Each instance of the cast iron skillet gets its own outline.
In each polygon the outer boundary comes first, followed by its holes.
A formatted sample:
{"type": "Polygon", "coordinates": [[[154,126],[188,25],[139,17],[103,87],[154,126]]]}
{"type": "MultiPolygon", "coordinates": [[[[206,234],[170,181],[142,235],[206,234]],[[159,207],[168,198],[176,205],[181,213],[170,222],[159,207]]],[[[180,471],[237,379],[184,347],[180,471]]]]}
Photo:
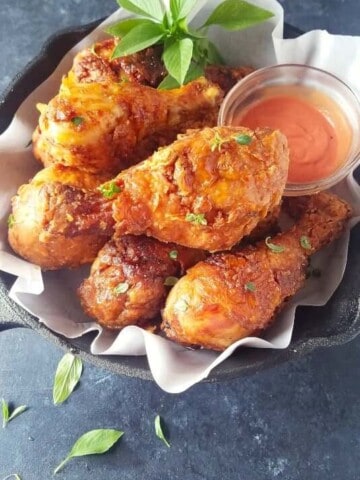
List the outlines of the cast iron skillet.
{"type": "MultiPolygon", "coordinates": [[[[343,281],[330,301],[323,307],[301,307],[297,309],[295,329],[290,347],[284,350],[253,349],[247,348],[239,350],[214,370],[206,381],[215,381],[224,380],[255,372],[275,364],[297,358],[320,347],[328,347],[345,343],[354,338],[360,332],[360,316],[359,307],[360,285],[360,226],[351,232],[348,266],[343,281]]],[[[29,327],[64,350],[78,353],[83,359],[115,373],[152,380],[146,357],[110,356],[95,356],[90,353],[90,344],[95,334],[88,334],[78,339],[69,340],[51,331],[37,320],[8,298],[8,291],[14,281],[14,277],[0,272],[0,330],[16,327],[29,327]]],[[[52,36],[44,46],[40,53],[21,73],[17,75],[0,100],[0,132],[4,131],[9,124],[18,107],[31,91],[47,78],[67,51],[98,25],[99,21],[84,26],[65,30],[52,36]]],[[[285,34],[289,39],[297,36],[302,32],[291,26],[285,24],[285,34]]]]}

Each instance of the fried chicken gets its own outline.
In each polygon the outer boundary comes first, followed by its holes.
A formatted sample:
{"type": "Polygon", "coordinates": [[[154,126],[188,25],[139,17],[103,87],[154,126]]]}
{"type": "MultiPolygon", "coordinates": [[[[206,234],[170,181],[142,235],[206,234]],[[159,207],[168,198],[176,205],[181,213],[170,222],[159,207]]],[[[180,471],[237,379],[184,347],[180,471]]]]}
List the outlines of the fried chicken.
{"type": "Polygon", "coordinates": [[[297,292],[304,283],[309,256],[338,237],[343,231],[350,214],[350,207],[346,203],[330,193],[321,193],[299,201],[295,198],[290,200],[292,211],[297,211],[296,202],[300,202],[302,215],[296,224],[288,232],[279,234],[269,241],[262,241],[254,247],[248,247],[235,253],[219,253],[196,265],[175,285],[169,294],[163,314],[162,329],[168,338],[185,345],[202,347],[217,350],[223,350],[236,341],[244,337],[259,333],[273,322],[276,314],[282,307],[285,301],[297,292]]]}
{"type": "Polygon", "coordinates": [[[183,136],[171,145],[157,151],[147,160],[119,174],[115,180],[117,187],[120,191],[115,197],[113,205],[113,215],[116,222],[116,231],[119,236],[127,234],[145,234],[166,242],[171,242],[189,247],[211,251],[229,249],[243,237],[249,234],[260,221],[279,204],[285,186],[289,161],[286,138],[278,131],[263,129],[254,132],[242,127],[214,127],[192,132],[183,136]]]}
{"type": "Polygon", "coordinates": [[[152,238],[141,236],[125,236],[120,238],[114,237],[102,248],[92,266],[90,276],[80,286],[78,293],[84,311],[90,316],[94,318],[102,325],[110,329],[120,329],[127,325],[143,325],[158,315],[165,302],[166,296],[169,290],[169,286],[191,266],[205,258],[205,253],[201,251],[190,249],[172,244],[164,244],[152,238]]]}
{"type": "Polygon", "coordinates": [[[170,90],[158,90],[134,83],[96,82],[86,83],[77,81],[72,70],[62,81],[59,94],[50,101],[48,105],[40,105],[41,114],[39,120],[39,125],[33,136],[34,155],[46,166],[57,163],[78,168],[85,171],[117,174],[120,170],[148,157],[158,146],[171,143],[179,132],[184,132],[189,128],[195,128],[210,124],[215,125],[219,106],[223,96],[221,89],[203,78],[194,81],[178,89],[170,90]]]}
{"type": "Polygon", "coordinates": [[[21,186],[17,194],[12,201],[12,212],[8,235],[9,242],[14,251],[26,259],[40,266],[44,269],[57,269],[65,267],[76,267],[82,264],[90,262],[95,258],[99,250],[111,236],[113,232],[113,223],[111,205],[96,188],[109,176],[104,175],[97,176],[72,168],[56,165],[42,170],[27,184],[21,186]]]}

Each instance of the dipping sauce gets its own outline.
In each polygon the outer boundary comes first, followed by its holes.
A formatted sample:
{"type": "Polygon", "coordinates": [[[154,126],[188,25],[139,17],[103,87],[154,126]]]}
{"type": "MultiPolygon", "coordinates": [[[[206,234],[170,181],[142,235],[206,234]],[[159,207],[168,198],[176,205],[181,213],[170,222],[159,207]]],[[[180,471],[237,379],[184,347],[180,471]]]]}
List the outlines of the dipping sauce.
{"type": "Polygon", "coordinates": [[[258,127],[268,127],[281,130],[287,137],[290,155],[288,182],[293,183],[304,183],[319,180],[329,176],[341,167],[347,158],[352,143],[352,130],[347,119],[336,102],[323,93],[308,87],[297,85],[277,86],[269,87],[263,90],[261,97],[234,114],[234,125],[241,125],[254,129],[258,127]]]}

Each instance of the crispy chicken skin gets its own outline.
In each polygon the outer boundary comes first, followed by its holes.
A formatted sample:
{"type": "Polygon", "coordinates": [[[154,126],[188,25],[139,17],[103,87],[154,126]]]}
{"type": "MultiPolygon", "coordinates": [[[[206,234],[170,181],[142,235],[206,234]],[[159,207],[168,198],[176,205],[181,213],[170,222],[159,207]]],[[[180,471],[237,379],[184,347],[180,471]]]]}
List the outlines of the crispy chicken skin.
{"type": "MultiPolygon", "coordinates": [[[[309,256],[339,236],[342,232],[350,215],[350,207],[343,201],[330,193],[322,193],[305,199],[302,205],[306,207],[297,223],[287,232],[275,236],[270,242],[284,248],[283,252],[275,253],[262,241],[254,247],[248,247],[235,253],[219,253],[196,265],[175,285],[169,294],[163,314],[162,329],[168,338],[185,345],[202,347],[217,350],[222,350],[241,338],[255,334],[269,326],[275,316],[286,300],[297,292],[303,286],[309,256]],[[307,249],[302,246],[300,240],[305,235],[310,242],[307,249]]],[[[296,212],[297,198],[289,200],[296,212]]]]}
{"type": "Polygon", "coordinates": [[[38,126],[33,135],[33,149],[35,157],[46,166],[59,163],[92,172],[110,172],[115,174],[124,168],[146,158],[159,146],[171,143],[178,133],[184,132],[189,128],[199,128],[205,125],[215,125],[218,111],[223,95],[221,88],[202,77],[180,88],[171,90],[159,90],[134,83],[96,82],[78,82],[72,70],[63,78],[59,94],[50,101],[48,105],[38,105],[41,112],[38,126]]]}
{"type": "Polygon", "coordinates": [[[9,242],[14,251],[26,259],[40,266],[44,269],[58,269],[64,267],[76,267],[82,264],[90,262],[95,258],[99,250],[111,236],[113,232],[113,222],[111,212],[111,203],[106,201],[96,187],[106,179],[107,175],[97,176],[68,167],[57,165],[42,170],[27,184],[21,186],[17,194],[12,201],[12,214],[10,227],[8,233],[9,242]]]}
{"type": "Polygon", "coordinates": [[[119,236],[127,234],[145,234],[163,241],[210,251],[229,249],[252,231],[257,224],[273,209],[280,203],[287,176],[288,164],[288,150],[285,136],[278,131],[260,129],[255,132],[241,127],[214,127],[192,132],[179,138],[176,142],[155,152],[149,159],[119,174],[115,181],[121,191],[116,197],[113,204],[113,215],[116,222],[116,231],[119,236]],[[244,138],[251,141],[246,144],[240,144],[244,138]]]}
{"type": "Polygon", "coordinates": [[[90,276],[83,282],[78,290],[78,294],[83,308],[86,313],[97,320],[100,324],[109,329],[120,329],[128,325],[144,325],[151,319],[159,315],[169,289],[164,283],[168,277],[177,277],[183,275],[190,266],[205,258],[205,253],[201,251],[190,249],[172,244],[164,244],[152,238],[141,236],[124,236],[120,238],[114,236],[100,251],[92,266],[90,276]],[[170,252],[175,253],[175,258],[171,258],[170,252]]]}

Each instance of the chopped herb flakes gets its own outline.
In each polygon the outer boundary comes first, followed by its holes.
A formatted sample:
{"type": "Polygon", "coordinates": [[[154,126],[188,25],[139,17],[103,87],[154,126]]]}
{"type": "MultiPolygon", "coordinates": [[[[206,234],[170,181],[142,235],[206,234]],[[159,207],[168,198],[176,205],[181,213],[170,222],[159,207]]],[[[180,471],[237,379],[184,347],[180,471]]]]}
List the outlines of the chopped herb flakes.
{"type": "Polygon", "coordinates": [[[8,228],[12,228],[15,224],[15,219],[13,214],[10,214],[7,220],[7,222],[8,228]]]}
{"type": "Polygon", "coordinates": [[[265,239],[265,243],[268,248],[274,253],[281,253],[285,251],[285,249],[284,247],[280,245],[276,245],[276,244],[270,242],[271,238],[272,237],[268,237],[265,239]]]}
{"type": "Polygon", "coordinates": [[[177,277],[173,276],[167,276],[164,282],[165,287],[166,286],[173,286],[177,283],[179,279],[177,277]]]}
{"type": "Polygon", "coordinates": [[[178,256],[178,252],[177,250],[173,250],[169,252],[169,257],[174,260],[177,260],[178,256]]]}
{"type": "Polygon", "coordinates": [[[112,198],[116,194],[121,192],[121,188],[114,182],[110,182],[100,186],[98,189],[104,197],[108,198],[112,198]]]}
{"type": "Polygon", "coordinates": [[[252,138],[250,135],[242,134],[241,134],[237,136],[236,135],[235,139],[238,144],[243,145],[247,145],[251,143],[252,142],[252,138]]]}
{"type": "Polygon", "coordinates": [[[116,295],[125,293],[127,292],[129,288],[129,284],[125,282],[121,283],[120,283],[115,287],[114,288],[114,292],[116,295]]]}
{"type": "Polygon", "coordinates": [[[207,225],[207,221],[205,217],[205,214],[200,214],[188,213],[185,218],[186,220],[187,221],[196,224],[205,226],[207,225]]]}
{"type": "Polygon", "coordinates": [[[312,249],[311,243],[308,237],[304,235],[300,237],[300,243],[301,247],[305,249],[306,250],[311,250],[311,247],[312,249]]]}
{"type": "Polygon", "coordinates": [[[256,287],[254,283],[252,282],[247,282],[244,287],[245,289],[245,291],[254,292],[256,291],[256,287]]]}
{"type": "Polygon", "coordinates": [[[84,122],[84,118],[79,116],[76,116],[72,118],[71,121],[75,126],[79,126],[84,122]]]}
{"type": "Polygon", "coordinates": [[[180,298],[176,303],[175,306],[176,310],[178,310],[180,312],[186,312],[189,306],[188,302],[184,299],[180,298]]]}

